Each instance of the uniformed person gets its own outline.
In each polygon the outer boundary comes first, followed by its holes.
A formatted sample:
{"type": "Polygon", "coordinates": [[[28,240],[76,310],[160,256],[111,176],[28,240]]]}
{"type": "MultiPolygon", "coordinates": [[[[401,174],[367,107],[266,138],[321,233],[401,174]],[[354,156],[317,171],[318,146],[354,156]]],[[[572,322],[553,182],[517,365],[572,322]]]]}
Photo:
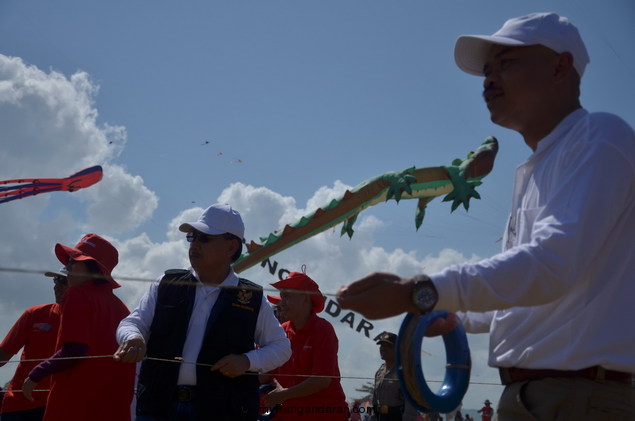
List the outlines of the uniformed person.
{"type": "Polygon", "coordinates": [[[395,365],[395,346],[397,339],[397,335],[389,332],[384,332],[376,339],[379,346],[380,357],[384,362],[375,374],[375,383],[373,393],[373,421],[413,421],[417,418],[418,414],[415,408],[407,402],[402,392],[395,365]]]}

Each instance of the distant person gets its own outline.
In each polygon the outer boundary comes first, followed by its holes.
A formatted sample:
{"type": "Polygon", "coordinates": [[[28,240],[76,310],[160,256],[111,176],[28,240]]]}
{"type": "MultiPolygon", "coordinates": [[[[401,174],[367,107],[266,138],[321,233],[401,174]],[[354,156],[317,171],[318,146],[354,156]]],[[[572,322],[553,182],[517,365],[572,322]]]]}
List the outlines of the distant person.
{"type": "Polygon", "coordinates": [[[464,421],[463,416],[461,412],[462,404],[458,404],[460,405],[452,411],[445,414],[445,420],[448,421],[464,421]]]}
{"type": "Polygon", "coordinates": [[[532,152],[528,159],[517,167],[507,228],[502,241],[503,251],[491,258],[448,267],[442,272],[405,279],[389,273],[373,273],[340,290],[338,300],[342,308],[355,310],[370,318],[390,317],[403,312],[427,312],[435,308],[455,312],[431,325],[427,335],[450,333],[461,319],[468,333],[490,333],[489,364],[497,369],[505,387],[496,409],[498,421],[577,419],[592,420],[600,413],[604,419],[635,419],[635,389],[632,382],[635,369],[635,330],[629,324],[635,316],[632,304],[635,291],[635,132],[623,119],[609,113],[587,111],[580,105],[580,82],[590,58],[577,28],[568,19],[553,13],[536,13],[508,20],[494,35],[465,35],[458,38],[454,50],[457,66],[467,73],[483,77],[483,97],[493,123],[518,132],[532,152]]]}
{"type": "Polygon", "coordinates": [[[431,411],[433,412],[425,413],[423,416],[423,420],[426,421],[442,421],[442,417],[441,414],[435,411],[431,411]]]}
{"type": "Polygon", "coordinates": [[[68,287],[61,302],[61,316],[56,348],[57,352],[49,359],[39,364],[30,372],[23,385],[23,394],[28,399],[33,399],[32,392],[45,377],[52,376],[52,384],[44,416],[44,421],[123,421],[130,420],[130,407],[133,395],[135,366],[119,364],[111,357],[117,349],[115,334],[118,324],[129,312],[121,300],[113,293],[113,289],[121,286],[112,278],[111,272],[118,263],[118,252],[112,244],[96,234],[87,234],[73,248],[60,244],[55,245],[55,255],[67,268],[68,287]],[[99,358],[82,358],[93,356],[99,358]]]}
{"type": "MultiPolygon", "coordinates": [[[[48,358],[55,353],[57,337],[60,319],[60,301],[68,286],[66,275],[66,269],[62,268],[60,272],[46,272],[45,276],[53,277],[55,303],[33,306],[27,309],[15,323],[0,346],[0,368],[20,350],[23,349],[20,360],[40,360],[48,358]]],[[[37,361],[23,361],[18,363],[13,377],[7,387],[0,409],[0,421],[40,421],[43,417],[49,392],[33,392],[33,400],[27,400],[21,392],[16,393],[12,390],[21,390],[23,381],[29,373],[38,363],[37,361]]],[[[50,379],[47,379],[40,384],[40,388],[44,390],[50,389],[50,379]]]]}
{"type": "Polygon", "coordinates": [[[261,382],[266,383],[274,382],[276,388],[265,396],[265,404],[271,408],[281,405],[275,416],[275,421],[296,420],[320,421],[326,419],[334,421],[347,421],[349,413],[341,383],[338,362],[338,340],[333,327],[329,322],[316,315],[324,309],[324,298],[316,282],[304,273],[292,271],[287,278],[271,284],[275,288],[280,290],[280,297],[268,297],[278,302],[284,318],[289,319],[282,325],[291,343],[292,354],[291,359],[268,375],[261,376],[261,382]]]}
{"type": "Polygon", "coordinates": [[[485,400],[484,402],[484,406],[480,409],[478,411],[481,415],[481,421],[491,421],[492,416],[493,418],[494,411],[489,400],[485,400]]]}
{"type": "Polygon", "coordinates": [[[138,379],[136,409],[137,421],[183,420],[256,421],[259,411],[259,382],[257,373],[274,369],[286,362],[291,354],[289,341],[264,297],[260,286],[236,275],[231,264],[240,257],[244,235],[244,224],[239,213],[227,204],[214,204],[206,209],[196,221],[179,225],[180,231],[185,232],[189,247],[190,270],[168,270],[160,280],[152,285],[132,314],[121,322],[117,335],[120,345],[115,357],[123,362],[139,362],[147,355],[148,359],[143,361],[138,379]],[[170,361],[180,360],[181,364],[150,359],[150,357],[170,361]]]}
{"type": "Polygon", "coordinates": [[[353,403],[350,414],[349,421],[362,421],[362,416],[360,408],[361,408],[361,402],[356,400],[353,403]]]}
{"type": "Polygon", "coordinates": [[[379,346],[380,357],[384,362],[375,374],[375,380],[372,399],[373,416],[370,418],[374,421],[415,421],[418,415],[417,411],[407,400],[404,395],[399,381],[395,364],[396,358],[396,350],[397,334],[389,332],[383,332],[378,338],[376,342],[379,346]]]}

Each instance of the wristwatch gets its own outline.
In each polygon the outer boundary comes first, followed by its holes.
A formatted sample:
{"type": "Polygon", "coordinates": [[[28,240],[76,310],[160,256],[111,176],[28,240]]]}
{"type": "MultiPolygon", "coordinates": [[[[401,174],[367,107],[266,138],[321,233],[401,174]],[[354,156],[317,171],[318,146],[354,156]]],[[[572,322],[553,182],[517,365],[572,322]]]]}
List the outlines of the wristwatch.
{"type": "Polygon", "coordinates": [[[438,302],[438,293],[431,279],[425,275],[418,275],[413,277],[414,285],[411,297],[413,304],[416,306],[420,313],[426,313],[432,310],[438,302]]]}

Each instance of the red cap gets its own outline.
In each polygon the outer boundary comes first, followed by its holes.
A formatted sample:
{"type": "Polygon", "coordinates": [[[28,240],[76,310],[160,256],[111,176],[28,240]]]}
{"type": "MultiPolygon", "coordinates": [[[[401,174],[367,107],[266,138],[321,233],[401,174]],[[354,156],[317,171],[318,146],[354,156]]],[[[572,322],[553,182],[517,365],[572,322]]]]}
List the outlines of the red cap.
{"type": "Polygon", "coordinates": [[[115,288],[121,287],[112,277],[111,272],[118,263],[118,253],[116,249],[110,242],[95,234],[87,234],[78,242],[74,249],[58,243],[55,247],[55,253],[60,262],[67,265],[69,258],[78,261],[92,260],[96,262],[105,279],[115,288]]]}
{"type": "Polygon", "coordinates": [[[267,300],[274,305],[279,305],[281,298],[279,297],[267,295],[267,300]]]}
{"type": "MultiPolygon", "coordinates": [[[[280,281],[270,284],[275,288],[281,290],[286,289],[310,292],[309,295],[313,305],[312,309],[314,313],[320,313],[324,308],[324,297],[320,291],[318,284],[305,274],[298,272],[291,272],[288,277],[280,281]]],[[[281,299],[280,297],[272,296],[267,296],[268,301],[276,305],[278,305],[281,299]]]]}

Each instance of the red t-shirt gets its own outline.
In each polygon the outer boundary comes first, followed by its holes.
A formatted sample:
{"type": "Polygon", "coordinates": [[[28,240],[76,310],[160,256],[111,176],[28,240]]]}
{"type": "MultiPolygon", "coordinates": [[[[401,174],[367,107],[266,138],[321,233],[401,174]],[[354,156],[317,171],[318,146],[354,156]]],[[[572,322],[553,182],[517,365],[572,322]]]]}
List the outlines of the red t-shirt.
{"type": "MultiPolygon", "coordinates": [[[[13,355],[23,348],[20,360],[45,359],[54,355],[60,319],[60,308],[58,304],[46,304],[29,307],[15,323],[0,346],[6,352],[13,355]]],[[[23,411],[45,406],[48,392],[33,392],[33,402],[26,399],[21,392],[14,393],[9,391],[5,393],[1,408],[0,413],[23,411]]],[[[23,382],[31,371],[40,361],[18,363],[14,376],[8,385],[8,390],[21,390],[23,382]]],[[[37,389],[50,390],[50,379],[46,379],[38,384],[37,389]]]]}
{"type": "MultiPolygon", "coordinates": [[[[99,421],[130,420],[135,371],[135,364],[116,362],[110,357],[91,359],[82,359],[72,368],[52,375],[52,385],[44,418],[45,421],[99,421]]],[[[114,295],[110,286],[105,284],[98,285],[91,282],[82,285],[70,287],[66,292],[61,302],[61,320],[57,344],[58,350],[64,343],[73,342],[88,344],[88,356],[112,356],[118,347],[115,336],[116,330],[120,321],[130,313],[127,307],[114,295]]]]}
{"type": "Polygon", "coordinates": [[[340,373],[338,363],[338,340],[332,325],[327,321],[313,314],[302,328],[296,331],[291,321],[287,321],[282,325],[290,341],[292,353],[291,357],[287,362],[272,373],[283,387],[287,388],[303,382],[308,377],[294,376],[282,376],[286,374],[299,374],[337,376],[332,378],[328,387],[309,396],[286,400],[275,416],[275,420],[289,420],[293,419],[308,420],[347,420],[347,406],[344,393],[339,380],[340,373]]]}
{"type": "Polygon", "coordinates": [[[489,406],[484,406],[479,412],[481,413],[481,417],[482,421],[490,421],[492,416],[493,416],[493,408],[492,408],[489,406]]]}

